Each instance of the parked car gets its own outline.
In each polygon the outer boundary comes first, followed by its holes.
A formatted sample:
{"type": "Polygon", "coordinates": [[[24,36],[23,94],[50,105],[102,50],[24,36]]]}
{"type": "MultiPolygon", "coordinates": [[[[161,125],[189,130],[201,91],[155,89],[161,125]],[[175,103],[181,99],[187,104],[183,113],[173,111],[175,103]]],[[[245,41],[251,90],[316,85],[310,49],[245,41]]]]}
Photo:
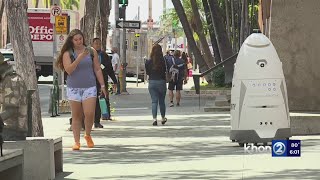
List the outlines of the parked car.
{"type": "Polygon", "coordinates": [[[14,70],[16,70],[15,65],[14,57],[13,55],[13,51],[10,49],[1,49],[0,51],[1,53],[4,57],[5,58],[4,61],[8,63],[6,64],[12,65],[14,70]]]}
{"type": "MultiPolygon", "coordinates": [[[[12,50],[13,49],[0,49],[1,54],[3,55],[5,59],[4,61],[13,66],[13,69],[16,70],[15,63],[14,54],[12,50]]],[[[40,66],[36,65],[36,71],[40,71],[39,70],[41,67],[40,66]]]]}

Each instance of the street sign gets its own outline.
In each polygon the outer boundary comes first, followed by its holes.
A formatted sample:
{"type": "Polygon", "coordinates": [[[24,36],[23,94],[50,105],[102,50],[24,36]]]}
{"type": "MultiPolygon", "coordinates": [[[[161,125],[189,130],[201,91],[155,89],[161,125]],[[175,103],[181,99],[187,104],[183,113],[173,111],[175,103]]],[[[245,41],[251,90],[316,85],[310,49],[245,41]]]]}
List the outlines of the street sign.
{"type": "Polygon", "coordinates": [[[66,16],[56,16],[55,19],[55,27],[56,33],[63,34],[67,34],[67,21],[68,17],[66,16]]]}
{"type": "Polygon", "coordinates": [[[56,43],[57,47],[56,48],[57,52],[60,52],[63,45],[68,36],[67,34],[58,34],[60,35],[56,35],[57,45],[56,43]]]}
{"type": "Polygon", "coordinates": [[[116,23],[116,28],[120,28],[135,29],[140,29],[141,27],[141,21],[123,21],[117,20],[116,23]]]}
{"type": "Polygon", "coordinates": [[[52,6],[51,9],[51,15],[53,16],[57,16],[61,15],[61,7],[59,6],[52,6]]]}
{"type": "Polygon", "coordinates": [[[51,5],[50,16],[50,23],[54,24],[55,22],[55,16],[60,16],[62,12],[61,7],[56,5],[52,6],[51,5]]]}

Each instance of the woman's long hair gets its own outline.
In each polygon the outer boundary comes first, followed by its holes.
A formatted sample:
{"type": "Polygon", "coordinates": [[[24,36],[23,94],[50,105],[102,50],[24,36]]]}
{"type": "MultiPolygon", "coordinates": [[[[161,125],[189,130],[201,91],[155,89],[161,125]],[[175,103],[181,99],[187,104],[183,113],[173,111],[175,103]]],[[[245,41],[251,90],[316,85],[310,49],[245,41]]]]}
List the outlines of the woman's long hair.
{"type": "Polygon", "coordinates": [[[183,52],[181,57],[182,59],[183,61],[184,59],[185,64],[188,64],[188,60],[187,56],[185,52],[183,52]]]}
{"type": "Polygon", "coordinates": [[[63,46],[62,47],[59,55],[56,62],[55,63],[56,67],[62,70],[64,70],[63,61],[63,54],[67,51],[69,51],[69,49],[74,48],[73,42],[72,41],[74,36],[80,34],[83,38],[83,45],[85,45],[85,42],[83,33],[78,29],[75,29],[73,30],[69,33],[67,38],[63,46]]]}
{"type": "Polygon", "coordinates": [[[150,56],[151,62],[152,60],[153,67],[152,69],[159,72],[164,69],[165,65],[165,63],[163,57],[162,49],[160,45],[159,44],[155,44],[152,48],[152,50],[150,56]]]}

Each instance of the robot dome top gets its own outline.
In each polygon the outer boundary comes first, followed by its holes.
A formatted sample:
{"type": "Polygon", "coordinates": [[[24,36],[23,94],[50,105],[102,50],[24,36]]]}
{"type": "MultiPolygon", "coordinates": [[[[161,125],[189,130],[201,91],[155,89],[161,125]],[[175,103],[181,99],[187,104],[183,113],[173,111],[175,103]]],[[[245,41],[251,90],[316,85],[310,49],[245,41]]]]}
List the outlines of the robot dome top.
{"type": "Polygon", "coordinates": [[[255,33],[251,34],[245,41],[245,44],[252,47],[265,47],[269,45],[270,45],[271,42],[270,41],[264,34],[260,33],[255,33]]]}

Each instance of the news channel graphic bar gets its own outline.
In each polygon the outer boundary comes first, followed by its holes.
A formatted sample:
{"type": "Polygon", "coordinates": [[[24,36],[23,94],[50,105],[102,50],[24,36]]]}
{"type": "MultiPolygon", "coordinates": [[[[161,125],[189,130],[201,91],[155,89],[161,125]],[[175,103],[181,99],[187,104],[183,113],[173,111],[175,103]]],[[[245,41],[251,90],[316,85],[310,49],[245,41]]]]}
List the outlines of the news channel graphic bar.
{"type": "Polygon", "coordinates": [[[272,157],[301,157],[301,140],[272,140],[272,157]]]}

